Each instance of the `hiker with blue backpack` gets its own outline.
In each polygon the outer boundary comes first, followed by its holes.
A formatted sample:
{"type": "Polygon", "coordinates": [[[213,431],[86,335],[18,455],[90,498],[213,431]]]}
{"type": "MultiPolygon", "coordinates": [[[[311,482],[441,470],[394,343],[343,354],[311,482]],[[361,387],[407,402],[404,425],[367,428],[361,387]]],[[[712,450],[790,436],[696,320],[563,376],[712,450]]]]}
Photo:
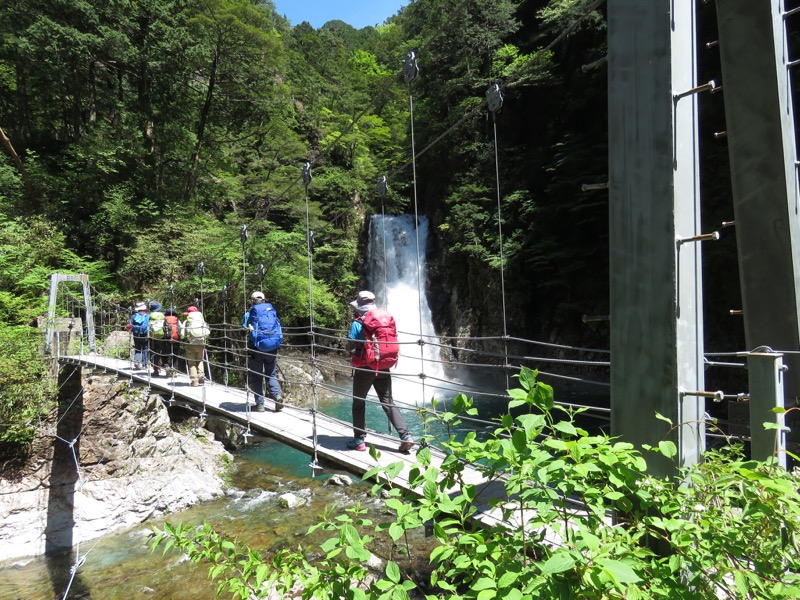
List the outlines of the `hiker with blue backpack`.
{"type": "Polygon", "coordinates": [[[374,388],[381,405],[391,424],[398,433],[401,441],[398,451],[408,453],[414,444],[405,420],[393,401],[390,369],[398,363],[399,350],[395,320],[390,313],[376,307],[374,293],[362,290],[350,305],[356,316],[351,325],[345,349],[350,353],[353,372],[352,413],[354,438],[346,443],[349,450],[366,451],[366,398],[370,388],[374,388]]]}
{"type": "Polygon", "coordinates": [[[147,306],[144,302],[137,302],[135,305],[126,329],[132,333],[134,349],[134,367],[137,369],[142,369],[147,367],[148,363],[149,332],[149,322],[150,316],[147,306]]]}
{"type": "Polygon", "coordinates": [[[277,379],[277,354],[283,338],[281,324],[274,306],[266,300],[262,291],[254,291],[251,295],[252,306],[244,315],[242,328],[248,332],[248,384],[254,395],[256,412],[264,412],[264,377],[267,379],[270,397],[274,402],[275,412],[279,412],[283,409],[282,392],[277,379]]]}

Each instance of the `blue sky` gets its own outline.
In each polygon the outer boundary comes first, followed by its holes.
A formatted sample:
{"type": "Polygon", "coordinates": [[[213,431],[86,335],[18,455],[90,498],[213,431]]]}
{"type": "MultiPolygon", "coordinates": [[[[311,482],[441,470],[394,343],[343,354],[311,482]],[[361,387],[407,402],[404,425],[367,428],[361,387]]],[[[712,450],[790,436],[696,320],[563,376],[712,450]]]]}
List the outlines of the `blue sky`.
{"type": "Polygon", "coordinates": [[[408,4],[408,0],[273,0],[279,14],[286,16],[293,26],[307,20],[315,28],[320,28],[326,21],[338,19],[348,23],[358,29],[367,26],[381,24],[388,18],[394,15],[404,6],[408,4]]]}

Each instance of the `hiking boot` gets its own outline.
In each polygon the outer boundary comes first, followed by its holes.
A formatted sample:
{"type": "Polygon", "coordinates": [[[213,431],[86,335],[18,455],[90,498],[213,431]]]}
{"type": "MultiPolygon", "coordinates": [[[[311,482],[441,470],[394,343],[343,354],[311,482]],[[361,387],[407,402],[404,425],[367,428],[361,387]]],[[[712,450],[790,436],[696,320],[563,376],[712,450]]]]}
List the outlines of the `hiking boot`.
{"type": "Polygon", "coordinates": [[[265,406],[262,404],[257,404],[253,409],[254,412],[265,412],[265,406]]]}
{"type": "Polygon", "coordinates": [[[153,370],[153,376],[160,376],[160,371],[158,368],[154,367],[153,370]]]}
{"type": "Polygon", "coordinates": [[[199,383],[197,379],[193,379],[192,381],[191,379],[191,387],[199,387],[199,383]]]}
{"type": "Polygon", "coordinates": [[[402,453],[409,453],[414,444],[414,441],[411,435],[407,432],[402,436],[401,441],[398,451],[402,453]]]}
{"type": "Polygon", "coordinates": [[[199,377],[198,381],[199,383],[199,385],[203,385],[205,381],[205,378],[203,377],[199,377]]]}
{"type": "Polygon", "coordinates": [[[361,451],[366,451],[366,446],[364,438],[355,438],[352,440],[348,441],[346,445],[348,449],[352,450],[361,451]]]}
{"type": "Polygon", "coordinates": [[[134,368],[137,369],[142,369],[143,367],[144,366],[140,363],[134,363],[134,368]]]}
{"type": "Polygon", "coordinates": [[[285,406],[280,398],[278,398],[274,400],[275,404],[274,412],[281,412],[285,406]]]}

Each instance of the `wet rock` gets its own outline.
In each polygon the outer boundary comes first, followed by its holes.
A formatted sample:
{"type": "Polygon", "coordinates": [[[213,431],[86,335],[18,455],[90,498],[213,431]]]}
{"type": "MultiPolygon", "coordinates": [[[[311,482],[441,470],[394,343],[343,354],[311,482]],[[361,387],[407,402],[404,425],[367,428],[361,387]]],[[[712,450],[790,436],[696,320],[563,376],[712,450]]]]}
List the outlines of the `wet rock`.
{"type": "Polygon", "coordinates": [[[342,474],[333,474],[325,483],[325,485],[332,486],[349,487],[353,486],[353,480],[349,476],[342,474]]]}
{"type": "Polygon", "coordinates": [[[293,509],[304,505],[307,503],[307,499],[290,492],[286,492],[288,493],[281,494],[278,498],[279,505],[285,508],[293,509]]]}
{"type": "Polygon", "coordinates": [[[60,403],[34,444],[29,462],[10,471],[5,469],[0,485],[0,560],[68,549],[78,543],[99,537],[115,529],[126,527],[224,495],[226,484],[221,476],[233,459],[211,434],[199,428],[184,432],[173,430],[167,411],[160,397],[109,376],[84,375],[77,369],[62,385],[60,403]]]}

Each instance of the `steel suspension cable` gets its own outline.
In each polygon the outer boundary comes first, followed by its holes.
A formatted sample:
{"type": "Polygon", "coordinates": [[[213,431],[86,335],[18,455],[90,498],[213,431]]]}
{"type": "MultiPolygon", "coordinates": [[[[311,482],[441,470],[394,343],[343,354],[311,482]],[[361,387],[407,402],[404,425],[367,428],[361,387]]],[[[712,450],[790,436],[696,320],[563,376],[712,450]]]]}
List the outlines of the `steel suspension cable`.
{"type": "Polygon", "coordinates": [[[425,397],[424,347],[422,337],[423,328],[422,311],[422,292],[420,273],[420,250],[418,204],[418,198],[415,149],[414,111],[412,85],[419,73],[415,52],[410,51],[406,57],[403,69],[408,91],[409,102],[412,164],[412,182],[416,252],[415,257],[418,304],[420,361],[421,369],[420,378],[422,382],[422,397],[425,397]]]}
{"type": "MultiPolygon", "coordinates": [[[[492,84],[486,94],[486,99],[488,107],[492,115],[494,146],[495,172],[496,180],[497,212],[498,237],[499,241],[501,297],[502,309],[502,318],[504,353],[504,366],[509,368],[508,357],[508,340],[506,299],[504,277],[505,263],[504,256],[500,182],[499,159],[497,133],[497,121],[496,114],[502,105],[502,94],[498,84],[492,84]]],[[[510,388],[510,375],[506,369],[506,389],[510,388]]]]}
{"type": "Polygon", "coordinates": [[[308,187],[312,179],[310,162],[306,162],[302,169],[305,194],[308,273],[309,299],[309,334],[311,339],[310,358],[312,385],[312,440],[313,452],[312,461],[309,465],[312,470],[312,476],[322,468],[319,464],[317,446],[318,442],[317,429],[318,395],[317,388],[316,365],[314,305],[313,286],[313,233],[310,227],[310,214],[308,192],[308,187]]]}

